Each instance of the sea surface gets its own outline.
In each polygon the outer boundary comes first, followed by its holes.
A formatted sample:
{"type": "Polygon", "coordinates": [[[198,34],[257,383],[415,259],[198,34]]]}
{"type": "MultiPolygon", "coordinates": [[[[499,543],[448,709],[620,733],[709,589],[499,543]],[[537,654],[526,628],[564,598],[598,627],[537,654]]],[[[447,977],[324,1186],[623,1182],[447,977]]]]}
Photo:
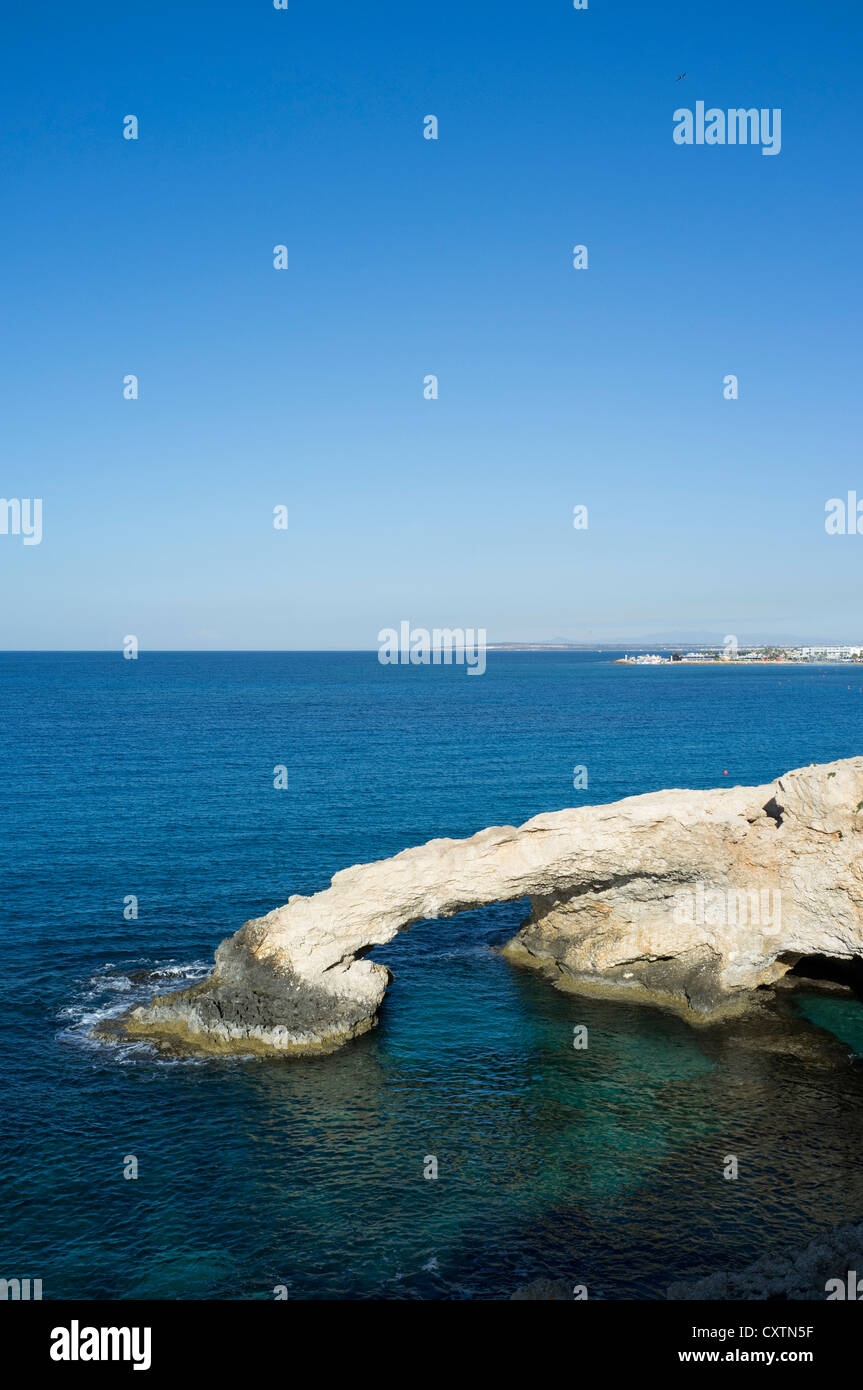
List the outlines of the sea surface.
{"type": "Polygon", "coordinates": [[[44,1298],[270,1299],[279,1285],[293,1298],[500,1299],[539,1276],[586,1285],[591,1298],[662,1298],[671,1281],[744,1266],[767,1252],[798,1248],[829,1224],[863,1218],[863,1007],[853,999],[799,996],[801,1034],[823,1029],[837,1053],[830,1065],[802,1050],[739,1048],[722,1030],[703,1032],[660,1010],[564,995],[495,952],[519,928],[527,904],[508,904],[416,926],[374,954],[395,972],[378,1029],[332,1056],[314,1059],[195,1061],[160,1058],[147,1046],[93,1041],[92,1024],[155,992],[207,974],[215,945],[249,918],[326,885],[335,870],[441,836],[464,837],[489,824],[517,824],[540,812],[674,786],[700,788],[769,781],[789,768],[863,752],[863,672],[850,667],[619,667],[607,653],[491,653],[482,677],[458,668],[381,666],[373,653],[143,654],[135,662],[114,654],[0,654],[2,868],[0,891],[3,1063],[0,1073],[0,1277],[42,1278],[44,1298]],[[588,1051],[572,1048],[574,1025],[588,1025],[588,1051]],[[738,1180],[722,1177],[727,1154],[738,1156],[738,1180]],[[573,789],[574,767],[587,767],[588,788],[573,789]],[[276,767],[288,769],[287,789],[273,787],[276,767]]]}

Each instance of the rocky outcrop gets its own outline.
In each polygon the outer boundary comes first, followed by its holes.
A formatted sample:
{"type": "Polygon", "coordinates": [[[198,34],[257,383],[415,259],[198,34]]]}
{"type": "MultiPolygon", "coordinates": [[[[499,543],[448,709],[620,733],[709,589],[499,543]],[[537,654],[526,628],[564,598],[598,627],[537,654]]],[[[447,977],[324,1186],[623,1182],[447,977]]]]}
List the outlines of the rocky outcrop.
{"type": "Polygon", "coordinates": [[[819,1301],[859,1300],[863,1293],[863,1224],[846,1224],[816,1237],[801,1250],[785,1254],[767,1253],[741,1272],[719,1272],[691,1281],[681,1281],[669,1287],[667,1297],[673,1301],[709,1300],[736,1301],[819,1301]]]}
{"type": "Polygon", "coordinates": [[[540,969],[562,988],[608,993],[675,1007],[694,1020],[708,1020],[742,1007],[748,991],[779,979],[801,956],[853,957],[863,953],[863,757],[796,770],[765,786],[661,791],[604,805],[540,814],[519,827],[494,827],[463,840],[436,839],[386,860],[346,868],[333,877],[330,887],[309,897],[293,896],[284,906],[248,923],[217,949],[213,975],[189,990],[160,996],[125,1020],[127,1032],[209,1051],[304,1053],[332,1050],[374,1026],[390,977],[386,967],[363,956],[413,924],[501,901],[531,899],[530,917],[504,951],[512,962],[540,969]]]}

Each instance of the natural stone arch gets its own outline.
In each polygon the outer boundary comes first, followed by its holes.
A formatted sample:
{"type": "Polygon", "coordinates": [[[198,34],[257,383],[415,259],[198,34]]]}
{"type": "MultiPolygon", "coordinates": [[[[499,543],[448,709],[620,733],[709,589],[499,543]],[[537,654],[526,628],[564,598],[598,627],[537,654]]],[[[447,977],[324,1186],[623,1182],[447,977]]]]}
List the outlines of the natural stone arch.
{"type": "Polygon", "coordinates": [[[698,791],[660,791],[608,804],[541,814],[519,827],[492,827],[464,840],[438,839],[381,861],[346,868],[333,877],[330,887],[309,897],[293,896],[284,906],[246,924],[218,948],[212,976],[190,989],[159,997],[124,1020],[128,1033],[211,1051],[313,1052],[330,1050],[373,1027],[391,974],[364,954],[419,921],[528,897],[531,917],[504,950],[512,961],[538,968],[566,987],[615,993],[671,1005],[695,1018],[711,1018],[742,1005],[746,991],[782,976],[793,953],[852,957],[863,951],[863,864],[863,758],[793,770],[770,785],[698,791]],[[762,894],[773,895],[774,910],[740,920],[740,906],[762,894]]]}

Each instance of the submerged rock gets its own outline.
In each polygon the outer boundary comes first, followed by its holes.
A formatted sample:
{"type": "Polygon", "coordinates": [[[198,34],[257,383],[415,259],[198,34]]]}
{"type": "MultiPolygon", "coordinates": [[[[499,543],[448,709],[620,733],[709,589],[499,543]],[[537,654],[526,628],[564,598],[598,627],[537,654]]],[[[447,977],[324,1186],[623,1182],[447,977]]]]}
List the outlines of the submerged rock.
{"type": "Polygon", "coordinates": [[[531,915],[503,952],[512,962],[540,970],[560,987],[673,1007],[695,1022],[722,1019],[745,1007],[750,990],[778,981],[802,957],[825,956],[851,960],[863,952],[863,757],[794,770],[766,786],[655,792],[604,805],[540,814],[519,827],[492,827],[464,840],[438,839],[378,862],[354,866],[335,874],[329,888],[309,897],[293,896],[286,905],[247,923],[217,949],[212,976],[191,988],[157,996],[149,1007],[134,1009],[123,1022],[127,1033],[210,1052],[314,1053],[332,1050],[374,1026],[391,975],[385,966],[362,957],[415,923],[499,902],[531,898],[531,915]]]}
{"type": "Polygon", "coordinates": [[[736,1273],[718,1272],[697,1280],[680,1282],[668,1287],[668,1298],[675,1301],[692,1300],[775,1300],[808,1301],[859,1298],[857,1271],[863,1276],[863,1223],[842,1225],[813,1239],[805,1248],[791,1254],[766,1255],[744,1270],[736,1273]]]}
{"type": "Polygon", "coordinates": [[[565,1280],[553,1280],[546,1278],[539,1278],[526,1285],[521,1286],[510,1295],[510,1301],[572,1301],[574,1295],[573,1286],[565,1280]]]}

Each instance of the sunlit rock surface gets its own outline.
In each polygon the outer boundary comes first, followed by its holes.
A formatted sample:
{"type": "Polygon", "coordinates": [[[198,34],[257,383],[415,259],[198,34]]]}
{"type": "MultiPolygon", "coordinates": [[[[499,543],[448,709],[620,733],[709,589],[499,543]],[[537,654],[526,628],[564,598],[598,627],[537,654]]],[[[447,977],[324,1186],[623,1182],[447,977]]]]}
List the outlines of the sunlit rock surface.
{"type": "Polygon", "coordinates": [[[391,974],[363,955],[415,923],[502,901],[530,898],[531,915],[504,951],[512,962],[540,970],[561,988],[598,992],[675,1008],[695,1021],[709,1021],[745,1006],[747,992],[778,979],[802,956],[820,955],[849,959],[863,953],[863,757],[794,770],[765,786],[661,791],[606,804],[538,815],[519,827],[492,827],[464,840],[436,839],[386,860],[350,867],[334,875],[330,887],[309,897],[293,896],[284,906],[248,923],[218,947],[212,976],[190,989],[160,996],[124,1020],[127,1032],[204,1051],[306,1053],[332,1050],[374,1026],[391,974]]]}

